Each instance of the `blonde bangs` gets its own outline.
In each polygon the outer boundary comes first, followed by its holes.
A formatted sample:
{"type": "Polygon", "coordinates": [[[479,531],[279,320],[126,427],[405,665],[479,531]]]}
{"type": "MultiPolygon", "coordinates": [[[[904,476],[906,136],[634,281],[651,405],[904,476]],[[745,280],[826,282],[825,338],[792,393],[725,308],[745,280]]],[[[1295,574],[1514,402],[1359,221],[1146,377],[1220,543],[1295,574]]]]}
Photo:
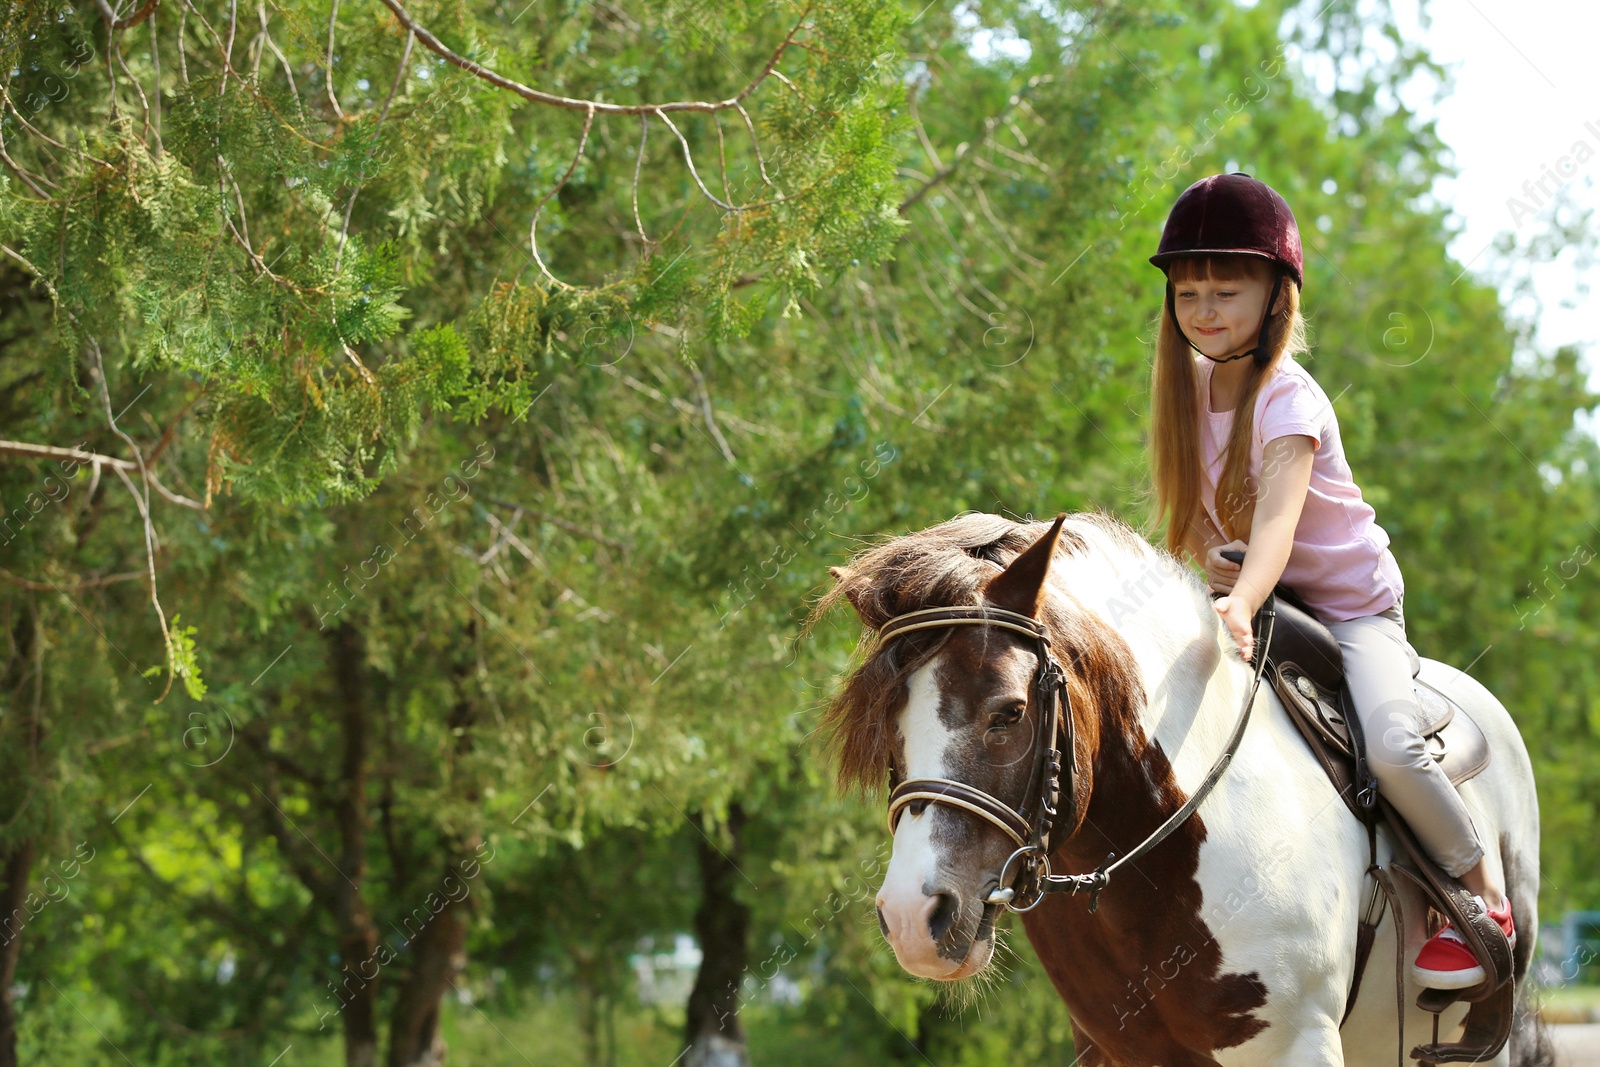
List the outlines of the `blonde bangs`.
{"type": "Polygon", "coordinates": [[[1242,278],[1269,279],[1273,273],[1270,261],[1258,256],[1242,254],[1225,254],[1202,256],[1186,256],[1173,260],[1168,266],[1168,276],[1175,283],[1198,281],[1234,281],[1242,278]]]}

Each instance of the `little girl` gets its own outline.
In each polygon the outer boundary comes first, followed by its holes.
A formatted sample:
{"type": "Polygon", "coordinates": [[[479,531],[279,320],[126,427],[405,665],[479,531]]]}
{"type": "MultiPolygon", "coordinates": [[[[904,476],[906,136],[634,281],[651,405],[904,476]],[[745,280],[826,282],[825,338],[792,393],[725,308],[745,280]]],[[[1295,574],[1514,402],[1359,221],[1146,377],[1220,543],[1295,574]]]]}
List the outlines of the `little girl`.
{"type": "MultiPolygon", "coordinates": [[[[1262,182],[1240,173],[1209,176],[1189,187],[1175,202],[1152,260],[1168,277],[1153,373],[1153,478],[1159,514],[1167,519],[1166,547],[1204,563],[1220,615],[1248,660],[1252,652],[1251,620],[1280,579],[1331,629],[1342,650],[1353,701],[1368,740],[1370,762],[1381,792],[1403,816],[1435,862],[1475,894],[1515,944],[1510,902],[1483,863],[1484,852],[1466,807],[1415,728],[1413,677],[1420,664],[1404,633],[1402,578],[1387,537],[1351,477],[1332,404],[1313,378],[1292,357],[1307,348],[1299,309],[1303,259],[1297,224],[1284,198],[1262,182]],[[1241,566],[1220,554],[1249,548],[1241,566]]],[[[1412,968],[1419,985],[1443,989],[1468,988],[1483,981],[1486,973],[1455,929],[1448,927],[1425,944],[1412,968]]]]}

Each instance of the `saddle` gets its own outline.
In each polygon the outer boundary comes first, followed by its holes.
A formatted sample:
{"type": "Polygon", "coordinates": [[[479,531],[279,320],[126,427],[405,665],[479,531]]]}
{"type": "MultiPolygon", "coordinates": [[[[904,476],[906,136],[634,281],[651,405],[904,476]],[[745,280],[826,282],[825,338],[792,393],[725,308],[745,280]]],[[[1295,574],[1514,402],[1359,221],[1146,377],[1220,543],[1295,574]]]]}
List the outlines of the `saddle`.
{"type": "MultiPolygon", "coordinates": [[[[1478,1062],[1494,1057],[1508,1041],[1513,1019],[1513,962],[1507,937],[1461,885],[1430,860],[1401,816],[1380,795],[1367,761],[1366,745],[1344,681],[1342,653],[1336,639],[1291,590],[1281,586],[1274,592],[1275,615],[1265,671],[1286,709],[1347,806],[1368,829],[1372,874],[1378,886],[1358,930],[1355,974],[1346,1004],[1345,1019],[1354,1005],[1382,911],[1377,890],[1394,909],[1399,953],[1404,953],[1403,918],[1391,876],[1376,861],[1376,826],[1385,821],[1397,848],[1390,868],[1417,883],[1429,903],[1428,934],[1436,933],[1446,921],[1453,923],[1484,967],[1488,977],[1478,986],[1462,990],[1423,990],[1417,1000],[1418,1007],[1434,1015],[1434,1042],[1413,1048],[1412,1057],[1427,1063],[1478,1062]],[[1460,1042],[1438,1042],[1439,1013],[1461,999],[1471,1004],[1460,1042]]],[[[1459,785],[1488,767],[1492,755],[1483,731],[1458,704],[1418,674],[1415,681],[1417,729],[1453,785],[1459,785]]],[[[1403,994],[1403,960],[1396,959],[1397,1001],[1403,994]]]]}

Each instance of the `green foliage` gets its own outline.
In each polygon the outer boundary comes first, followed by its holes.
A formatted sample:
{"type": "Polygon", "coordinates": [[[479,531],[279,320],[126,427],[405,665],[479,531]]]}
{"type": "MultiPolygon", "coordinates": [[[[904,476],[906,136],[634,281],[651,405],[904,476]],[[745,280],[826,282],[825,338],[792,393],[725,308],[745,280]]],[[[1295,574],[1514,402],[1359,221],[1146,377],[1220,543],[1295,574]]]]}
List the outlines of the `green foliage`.
{"type": "MultiPolygon", "coordinates": [[[[349,888],[394,958],[375,981],[379,1037],[420,973],[421,939],[394,933],[465,860],[491,849],[462,904],[465,967],[438,999],[452,1056],[499,1063],[512,1045],[560,1062],[671,1060],[680,1050],[681,1005],[640,1005],[628,956],[691,928],[700,835],[725,845],[730,803],[749,813],[737,897],[752,910],[745,1020],[759,1062],[1066,1062],[1068,1023],[1016,930],[1006,971],[968,1005],[904,976],[878,936],[869,905],[887,855],[879,810],[832,794],[816,714],[856,642],[846,611],[796,640],[809,600],[860,539],[918,528],[970,507],[1018,515],[1097,507],[1144,518],[1147,359],[1161,292],[1147,257],[1171,200],[1193,177],[1239,164],[1285,192],[1307,235],[1313,371],[1336,401],[1348,454],[1407,575],[1407,624],[1421,653],[1471,668],[1512,707],[1535,755],[1545,822],[1546,910],[1600,902],[1593,678],[1600,609],[1583,549],[1595,550],[1595,441],[1577,422],[1594,405],[1577,352],[1546,353],[1446,252],[1450,220],[1424,196],[1442,171],[1436,133],[1394,103],[1393,88],[1430,62],[1408,47],[1379,63],[1349,4],[1314,22],[1289,4],[1141,3],[1078,13],[1010,3],[925,8],[849,0],[813,8],[778,70],[746,99],[756,137],[735,111],[670,113],[696,164],[659,118],[633,115],[585,117],[492,87],[415,44],[398,81],[405,36],[385,6],[340,5],[330,87],[327,4],[279,3],[241,20],[226,74],[227,5],[159,6],[155,18],[114,34],[88,5],[14,5],[4,17],[4,146],[21,171],[0,172],[0,437],[133,458],[108,423],[87,345],[103,350],[110,407],[163,485],[204,509],[149,495],[165,635],[152,614],[142,518],[114,469],[3,457],[0,851],[36,844],[35,879],[84,841],[97,853],[21,941],[23,1051],[84,1062],[265,1063],[285,1049],[333,1063],[360,1035],[329,989],[346,981],[360,918],[340,901],[349,888]],[[1286,34],[1341,73],[1326,100],[1282,56],[1286,34]],[[981,29],[1016,31],[1030,54],[974,56],[981,29]],[[184,691],[158,698],[164,661],[184,691]]],[[[805,8],[673,2],[631,6],[420,3],[406,10],[453,49],[537,89],[608,101],[723,100],[750,84],[805,8]]]]}

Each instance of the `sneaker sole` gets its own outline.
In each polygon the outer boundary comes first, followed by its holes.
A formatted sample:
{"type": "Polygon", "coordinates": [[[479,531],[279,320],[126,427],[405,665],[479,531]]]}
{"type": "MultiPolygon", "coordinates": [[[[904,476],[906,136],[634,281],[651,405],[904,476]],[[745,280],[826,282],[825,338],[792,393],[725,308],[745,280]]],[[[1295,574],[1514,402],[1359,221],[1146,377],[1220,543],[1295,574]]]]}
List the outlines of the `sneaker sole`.
{"type": "Polygon", "coordinates": [[[1487,973],[1481,965],[1470,969],[1450,971],[1438,971],[1412,966],[1412,977],[1417,984],[1426,988],[1448,990],[1464,989],[1474,987],[1487,979],[1487,973]]]}

